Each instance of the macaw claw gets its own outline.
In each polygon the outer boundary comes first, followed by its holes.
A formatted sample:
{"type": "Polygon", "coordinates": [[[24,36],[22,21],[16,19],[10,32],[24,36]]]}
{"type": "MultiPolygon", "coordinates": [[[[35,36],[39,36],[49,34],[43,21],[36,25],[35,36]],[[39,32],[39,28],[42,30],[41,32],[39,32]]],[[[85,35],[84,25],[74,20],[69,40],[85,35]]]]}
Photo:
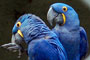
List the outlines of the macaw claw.
{"type": "Polygon", "coordinates": [[[22,54],[22,53],[26,53],[28,56],[27,51],[28,50],[26,50],[21,46],[23,45],[19,45],[15,43],[6,43],[8,44],[4,44],[0,46],[0,48],[4,48],[8,50],[13,52],[17,52],[18,50],[18,58],[21,58],[22,54]]]}
{"type": "Polygon", "coordinates": [[[14,43],[7,43],[9,44],[4,44],[0,46],[3,48],[7,48],[12,46],[16,46],[16,44],[14,43]]]}
{"type": "Polygon", "coordinates": [[[0,47],[5,48],[10,51],[15,52],[17,52],[18,50],[19,54],[18,58],[21,58],[22,53],[24,52],[24,48],[20,45],[17,45],[16,43],[10,43],[2,45],[0,47]]]}

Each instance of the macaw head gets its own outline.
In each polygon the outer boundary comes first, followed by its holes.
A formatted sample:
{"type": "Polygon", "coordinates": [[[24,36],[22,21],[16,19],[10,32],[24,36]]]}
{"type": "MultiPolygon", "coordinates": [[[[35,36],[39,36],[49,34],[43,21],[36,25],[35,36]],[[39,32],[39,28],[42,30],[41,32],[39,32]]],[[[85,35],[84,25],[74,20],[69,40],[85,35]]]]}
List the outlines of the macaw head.
{"type": "Polygon", "coordinates": [[[35,39],[40,33],[41,35],[42,30],[43,31],[45,30],[43,28],[47,29],[47,27],[42,27],[45,26],[45,23],[38,17],[34,15],[30,14],[24,14],[26,15],[22,15],[16,22],[12,30],[12,35],[13,33],[12,38],[12,42],[14,42],[18,44],[21,44],[24,40],[27,44],[28,43],[33,39],[35,39]]]}
{"type": "Polygon", "coordinates": [[[55,3],[51,5],[48,11],[47,15],[47,19],[51,25],[53,25],[53,21],[54,22],[60,26],[69,26],[70,28],[70,26],[74,27],[75,26],[79,26],[79,20],[78,15],[72,7],[66,4],[62,3],[55,3]]]}
{"type": "Polygon", "coordinates": [[[22,44],[20,43],[24,42],[24,36],[22,32],[24,29],[23,28],[27,25],[25,21],[30,17],[28,16],[32,16],[30,14],[26,14],[22,16],[16,21],[16,22],[12,30],[12,41],[11,39],[12,43],[22,44]],[[22,31],[21,32],[21,30],[22,30],[22,31]]]}

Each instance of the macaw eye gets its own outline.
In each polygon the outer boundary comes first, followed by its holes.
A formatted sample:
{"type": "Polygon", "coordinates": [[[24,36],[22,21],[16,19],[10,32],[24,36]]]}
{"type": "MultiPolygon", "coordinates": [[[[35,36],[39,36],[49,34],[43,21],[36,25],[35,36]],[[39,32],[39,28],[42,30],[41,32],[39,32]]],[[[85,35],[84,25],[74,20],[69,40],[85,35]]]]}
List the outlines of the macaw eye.
{"type": "Polygon", "coordinates": [[[21,22],[17,22],[17,25],[15,26],[20,27],[21,26],[21,22]]]}
{"type": "Polygon", "coordinates": [[[67,11],[67,7],[64,6],[63,9],[64,13],[65,12],[67,11]]]}

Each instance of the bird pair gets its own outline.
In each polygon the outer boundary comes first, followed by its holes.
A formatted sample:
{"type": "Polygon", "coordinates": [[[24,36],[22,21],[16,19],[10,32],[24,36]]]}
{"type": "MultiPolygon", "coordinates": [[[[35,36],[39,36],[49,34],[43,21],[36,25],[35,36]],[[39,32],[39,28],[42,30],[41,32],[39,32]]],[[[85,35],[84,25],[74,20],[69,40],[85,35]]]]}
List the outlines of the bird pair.
{"type": "Polygon", "coordinates": [[[40,18],[32,14],[25,14],[20,17],[15,24],[12,30],[13,35],[12,36],[12,41],[11,43],[2,45],[2,47],[6,48],[13,51],[17,50],[21,51],[24,50],[21,44],[23,43],[21,42],[25,42],[27,45],[28,46],[27,51],[29,58],[29,60],[81,60],[83,56],[85,56],[88,49],[88,44],[87,35],[83,27],[80,27],[80,24],[78,15],[74,9],[70,6],[66,4],[62,3],[55,3],[51,5],[49,10],[47,14],[47,19],[52,26],[54,21],[56,24],[55,26],[51,31],[48,27],[40,18]]]}

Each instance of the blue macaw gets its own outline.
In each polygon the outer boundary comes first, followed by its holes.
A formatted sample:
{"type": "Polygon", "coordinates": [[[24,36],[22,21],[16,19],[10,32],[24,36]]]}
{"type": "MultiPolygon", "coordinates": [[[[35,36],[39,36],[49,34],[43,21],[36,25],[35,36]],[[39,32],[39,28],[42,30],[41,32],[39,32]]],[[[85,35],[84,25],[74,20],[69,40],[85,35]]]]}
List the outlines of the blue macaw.
{"type": "Polygon", "coordinates": [[[49,10],[47,14],[47,19],[52,27],[54,22],[55,23],[56,23],[55,27],[51,30],[55,33],[56,33],[56,34],[58,37],[60,42],[61,42],[65,49],[67,53],[68,59],[69,60],[81,60],[83,56],[85,56],[87,52],[88,48],[88,44],[87,35],[83,27],[80,27],[80,24],[78,15],[74,9],[70,6],[66,4],[62,3],[55,3],[51,5],[49,10]]]}
{"type": "MultiPolygon", "coordinates": [[[[57,37],[57,35],[50,30],[42,20],[38,17],[32,14],[25,14],[23,15],[18,19],[13,28],[12,33],[13,34],[12,41],[14,41],[17,45],[22,44],[20,43],[25,41],[26,45],[27,43],[28,48],[27,48],[29,59],[30,60],[67,60],[67,55],[62,45],[57,37]]],[[[5,45],[2,46],[5,47],[5,45]]]]}

